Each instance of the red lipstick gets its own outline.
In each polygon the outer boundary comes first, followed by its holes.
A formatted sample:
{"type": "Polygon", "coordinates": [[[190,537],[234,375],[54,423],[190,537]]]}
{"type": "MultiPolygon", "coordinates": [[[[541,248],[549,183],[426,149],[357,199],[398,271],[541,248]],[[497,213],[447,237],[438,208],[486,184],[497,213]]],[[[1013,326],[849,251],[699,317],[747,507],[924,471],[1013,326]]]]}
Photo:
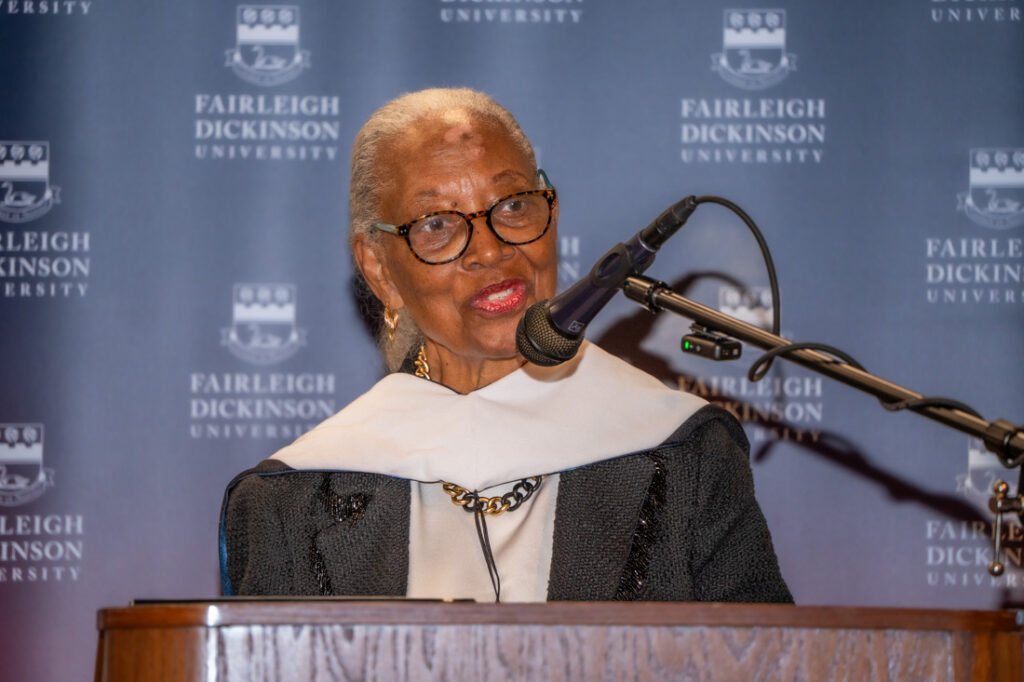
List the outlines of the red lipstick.
{"type": "Polygon", "coordinates": [[[524,304],[526,296],[526,283],[521,279],[509,279],[487,286],[480,290],[472,297],[470,304],[473,308],[489,314],[502,314],[517,310],[524,304]]]}

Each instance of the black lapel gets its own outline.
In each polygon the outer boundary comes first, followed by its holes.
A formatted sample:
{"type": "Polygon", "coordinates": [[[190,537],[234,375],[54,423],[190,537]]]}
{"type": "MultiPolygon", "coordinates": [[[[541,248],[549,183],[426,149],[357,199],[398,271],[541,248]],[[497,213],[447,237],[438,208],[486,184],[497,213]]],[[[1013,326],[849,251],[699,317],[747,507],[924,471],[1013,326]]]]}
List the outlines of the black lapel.
{"type": "Polygon", "coordinates": [[[610,600],[615,597],[631,547],[638,516],[655,471],[655,462],[643,454],[616,458],[564,472],[560,476],[555,520],[552,559],[548,591],[548,600],[610,600]]]}
{"type": "Polygon", "coordinates": [[[408,569],[410,482],[381,474],[344,473],[328,474],[319,496],[328,525],[318,532],[313,540],[311,564],[322,591],[337,595],[385,595],[404,596],[407,589],[408,569]]]}

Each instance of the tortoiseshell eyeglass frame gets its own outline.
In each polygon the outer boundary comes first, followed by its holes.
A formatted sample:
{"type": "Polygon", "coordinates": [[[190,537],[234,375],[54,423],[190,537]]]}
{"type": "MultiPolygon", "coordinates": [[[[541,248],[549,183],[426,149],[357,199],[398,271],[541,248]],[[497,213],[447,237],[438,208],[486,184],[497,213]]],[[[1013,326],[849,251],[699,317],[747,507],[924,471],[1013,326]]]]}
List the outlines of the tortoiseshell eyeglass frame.
{"type": "Polygon", "coordinates": [[[497,239],[504,243],[517,246],[532,243],[542,238],[550,228],[554,205],[557,195],[544,170],[539,168],[537,172],[546,187],[542,189],[528,190],[513,193],[498,199],[489,208],[466,214],[453,210],[436,211],[421,215],[408,222],[398,225],[376,222],[371,224],[372,228],[404,238],[412,254],[420,261],[428,265],[439,265],[455,261],[465,253],[473,236],[473,221],[480,217],[486,217],[486,224],[497,239]],[[420,221],[438,215],[457,215],[464,219],[469,228],[465,243],[459,253],[443,261],[428,261],[418,254],[413,247],[409,236],[412,226],[420,221]],[[500,204],[516,196],[544,196],[548,204],[548,217],[546,225],[539,235],[528,240],[519,242],[507,240],[496,231],[492,223],[491,211],[500,204]]]}

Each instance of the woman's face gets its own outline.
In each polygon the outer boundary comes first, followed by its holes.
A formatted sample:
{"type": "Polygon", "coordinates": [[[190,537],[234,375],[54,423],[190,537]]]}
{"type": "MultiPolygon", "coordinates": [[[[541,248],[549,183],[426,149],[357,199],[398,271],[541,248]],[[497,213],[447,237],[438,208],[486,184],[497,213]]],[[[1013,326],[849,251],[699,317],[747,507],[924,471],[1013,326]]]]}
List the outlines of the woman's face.
{"type": "MultiPolygon", "coordinates": [[[[471,240],[462,256],[449,263],[429,265],[419,261],[402,238],[384,235],[379,296],[391,309],[411,315],[429,341],[462,360],[472,362],[516,357],[515,328],[527,306],[554,295],[557,277],[556,230],[557,204],[547,233],[535,242],[516,246],[502,243],[488,227],[484,216],[474,220],[471,240]]],[[[382,173],[390,184],[382,199],[382,219],[397,226],[432,211],[455,210],[466,214],[485,209],[510,193],[538,188],[536,173],[502,129],[476,121],[457,113],[444,120],[422,123],[390,151],[382,173]]]]}

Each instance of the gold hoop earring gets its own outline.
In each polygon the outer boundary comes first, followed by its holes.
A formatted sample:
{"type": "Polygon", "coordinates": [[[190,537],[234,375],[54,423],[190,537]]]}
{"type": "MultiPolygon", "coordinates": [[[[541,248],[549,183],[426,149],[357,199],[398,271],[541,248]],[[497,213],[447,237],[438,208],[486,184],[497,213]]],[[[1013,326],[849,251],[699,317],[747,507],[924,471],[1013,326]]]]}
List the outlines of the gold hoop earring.
{"type": "Polygon", "coordinates": [[[388,340],[393,340],[398,324],[398,314],[396,311],[392,311],[389,307],[385,307],[383,314],[383,321],[387,332],[388,340]]]}

